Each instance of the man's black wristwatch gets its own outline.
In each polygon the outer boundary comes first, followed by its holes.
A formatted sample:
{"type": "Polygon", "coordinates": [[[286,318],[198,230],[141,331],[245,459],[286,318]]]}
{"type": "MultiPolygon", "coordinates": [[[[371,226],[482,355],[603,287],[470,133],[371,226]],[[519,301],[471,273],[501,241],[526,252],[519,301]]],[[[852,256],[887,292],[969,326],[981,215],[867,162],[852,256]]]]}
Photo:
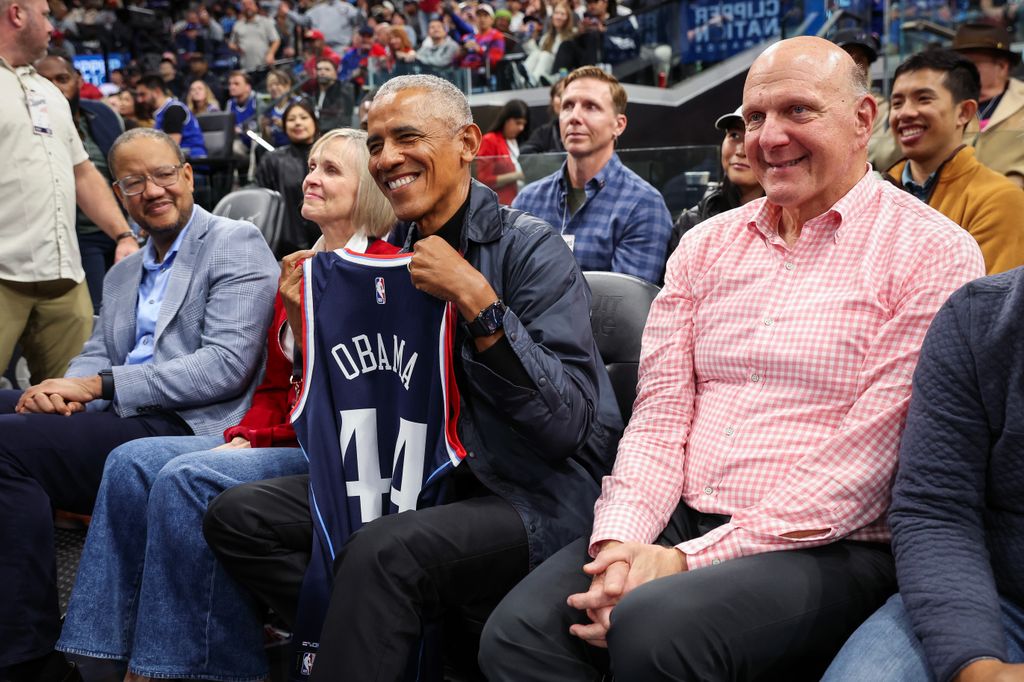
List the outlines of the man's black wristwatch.
{"type": "Polygon", "coordinates": [[[482,310],[475,319],[468,323],[468,328],[471,335],[476,338],[491,336],[503,327],[503,319],[506,309],[506,305],[499,299],[482,310]]]}
{"type": "Polygon", "coordinates": [[[102,369],[98,374],[101,380],[101,399],[111,401],[114,397],[114,379],[111,369],[102,369]]]}

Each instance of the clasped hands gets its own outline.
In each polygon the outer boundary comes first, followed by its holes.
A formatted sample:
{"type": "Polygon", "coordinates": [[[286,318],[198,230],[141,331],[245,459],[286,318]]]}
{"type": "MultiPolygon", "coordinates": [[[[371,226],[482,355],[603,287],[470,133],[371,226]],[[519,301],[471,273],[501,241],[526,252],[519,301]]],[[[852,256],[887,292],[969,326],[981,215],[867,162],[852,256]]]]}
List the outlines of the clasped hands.
{"type": "Polygon", "coordinates": [[[570,627],[570,633],[594,646],[607,648],[606,638],[610,625],[610,614],[615,605],[628,593],[645,582],[687,571],[686,555],[676,548],[633,542],[606,541],[602,546],[594,560],[583,566],[584,572],[594,577],[587,592],[570,595],[567,601],[569,606],[584,611],[591,620],[591,624],[575,624],[570,627]]]}
{"type": "Polygon", "coordinates": [[[58,414],[66,417],[85,410],[85,404],[100,397],[102,390],[102,384],[99,376],[74,378],[52,378],[30,387],[21,396],[15,408],[16,413],[58,414]]]}

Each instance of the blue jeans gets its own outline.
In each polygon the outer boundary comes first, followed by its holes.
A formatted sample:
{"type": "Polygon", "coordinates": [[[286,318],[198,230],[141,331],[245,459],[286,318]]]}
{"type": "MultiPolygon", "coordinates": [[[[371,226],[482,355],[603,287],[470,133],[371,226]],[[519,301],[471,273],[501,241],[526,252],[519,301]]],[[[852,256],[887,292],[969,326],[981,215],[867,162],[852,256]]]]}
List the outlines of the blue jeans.
{"type": "Polygon", "coordinates": [[[218,436],[148,438],[127,443],[112,451],[107,461],[58,650],[103,659],[128,660],[131,672],[156,678],[192,678],[236,682],[262,680],[268,672],[263,649],[261,612],[245,591],[228,577],[208,547],[202,533],[202,520],[209,501],[226,489],[244,482],[307,472],[306,460],[299,448],[233,449],[210,451],[224,440],[218,436]]]}
{"type": "MultiPolygon", "coordinates": [[[[920,641],[915,634],[900,595],[895,594],[851,635],[822,678],[822,682],[933,682],[935,678],[920,641]]],[[[1001,599],[1004,626],[1006,634],[1008,663],[1024,663],[1024,610],[1005,599],[1001,599]]]]}

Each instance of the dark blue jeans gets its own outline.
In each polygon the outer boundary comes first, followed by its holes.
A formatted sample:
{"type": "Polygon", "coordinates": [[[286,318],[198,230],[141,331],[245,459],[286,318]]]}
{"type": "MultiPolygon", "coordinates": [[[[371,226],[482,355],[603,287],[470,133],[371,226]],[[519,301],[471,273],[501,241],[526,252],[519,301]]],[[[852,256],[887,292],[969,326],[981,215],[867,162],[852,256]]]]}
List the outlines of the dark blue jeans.
{"type": "Polygon", "coordinates": [[[191,429],[174,414],[157,414],[123,419],[111,411],[78,413],[69,417],[40,414],[23,415],[13,413],[20,391],[0,391],[0,549],[0,669],[45,655],[54,648],[60,629],[52,515],[54,507],[78,513],[89,513],[92,509],[107,455],[117,446],[138,438],[163,435],[191,435],[191,429]]]}

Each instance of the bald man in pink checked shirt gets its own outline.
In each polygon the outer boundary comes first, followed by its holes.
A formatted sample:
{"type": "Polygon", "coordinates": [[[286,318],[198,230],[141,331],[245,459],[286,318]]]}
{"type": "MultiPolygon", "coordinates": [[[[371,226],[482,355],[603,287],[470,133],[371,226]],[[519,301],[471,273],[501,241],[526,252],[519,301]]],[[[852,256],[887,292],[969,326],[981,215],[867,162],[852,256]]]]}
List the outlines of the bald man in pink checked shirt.
{"type": "Polygon", "coordinates": [[[867,164],[867,145],[877,108],[848,54],[825,40],[803,37],[778,42],[759,56],[748,73],[743,96],[746,153],[767,197],[711,219],[688,232],[668,264],[665,287],[654,303],[644,334],[638,397],[611,475],[604,479],[591,538],[572,543],[528,576],[499,606],[485,628],[479,661],[489,680],[599,680],[610,667],[617,682],[683,680],[817,679],[848,635],[896,589],[885,514],[919,348],[934,313],[956,288],[984,274],[983,258],[971,235],[929,207],[878,179],[867,164]]]}

